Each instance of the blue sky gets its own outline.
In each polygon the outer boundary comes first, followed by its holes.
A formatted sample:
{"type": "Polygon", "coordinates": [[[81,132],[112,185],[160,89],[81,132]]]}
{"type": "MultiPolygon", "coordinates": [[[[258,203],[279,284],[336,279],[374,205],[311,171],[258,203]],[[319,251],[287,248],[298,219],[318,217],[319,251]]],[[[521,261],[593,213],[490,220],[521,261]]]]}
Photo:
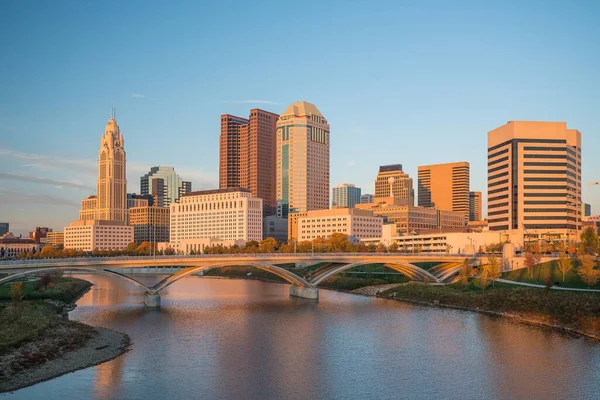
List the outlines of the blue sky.
{"type": "Polygon", "coordinates": [[[224,112],[246,117],[250,108],[259,107],[279,114],[293,101],[305,100],[315,104],[331,124],[331,185],[349,181],[371,193],[379,164],[401,163],[415,180],[418,165],[459,161],[471,162],[471,189],[486,192],[486,154],[487,132],[511,120],[567,121],[569,127],[582,131],[584,198],[594,213],[600,213],[600,186],[588,189],[586,182],[600,180],[600,158],[594,155],[600,147],[600,3],[592,1],[442,1],[168,2],[134,1],[121,2],[23,1],[0,1],[0,159],[0,221],[9,221],[13,231],[25,233],[38,224],[60,229],[77,216],[80,199],[95,192],[97,150],[111,106],[115,106],[127,153],[129,191],[139,191],[139,177],[153,165],[172,165],[184,179],[192,180],[195,189],[218,187],[219,116],[224,112]]]}

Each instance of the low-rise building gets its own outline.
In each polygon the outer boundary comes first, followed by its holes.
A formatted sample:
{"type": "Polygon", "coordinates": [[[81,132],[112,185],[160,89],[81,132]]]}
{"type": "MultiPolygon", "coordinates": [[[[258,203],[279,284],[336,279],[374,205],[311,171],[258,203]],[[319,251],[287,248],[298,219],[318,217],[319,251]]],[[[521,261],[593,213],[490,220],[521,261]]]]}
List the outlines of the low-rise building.
{"type": "Polygon", "coordinates": [[[435,233],[416,235],[390,236],[388,231],[383,232],[388,234],[378,238],[372,238],[362,239],[360,243],[369,244],[377,244],[382,243],[388,246],[393,243],[398,245],[399,252],[412,252],[442,254],[460,254],[471,255],[480,250],[485,250],[487,246],[494,244],[509,242],[513,244],[517,250],[521,250],[523,246],[524,240],[523,231],[514,230],[506,232],[495,232],[491,231],[483,232],[472,232],[468,233],[462,232],[435,233]]]}
{"type": "Polygon", "coordinates": [[[28,239],[12,237],[8,236],[0,239],[0,258],[10,258],[17,257],[21,253],[33,253],[37,252],[41,249],[41,245],[34,240],[27,238],[28,239]]]}
{"type": "Polygon", "coordinates": [[[263,240],[270,237],[275,239],[279,242],[286,242],[288,238],[288,219],[284,219],[274,215],[272,216],[267,216],[263,218],[263,240]]]}
{"type": "Polygon", "coordinates": [[[129,225],[134,227],[134,240],[136,243],[149,242],[153,243],[160,242],[168,242],[170,237],[169,233],[170,225],[170,211],[169,207],[141,206],[129,208],[129,214],[128,212],[129,225]]]}
{"type": "Polygon", "coordinates": [[[53,232],[48,232],[46,236],[46,244],[53,247],[64,246],[64,232],[57,232],[51,231],[53,232]]]}
{"type": "Polygon", "coordinates": [[[64,248],[69,249],[75,249],[84,251],[105,250],[122,250],[126,248],[128,244],[134,242],[134,227],[126,225],[124,221],[90,220],[84,220],[82,221],[74,221],[68,226],[64,228],[64,248]]]}
{"type": "Polygon", "coordinates": [[[204,254],[206,247],[220,246],[227,248],[232,246],[245,247],[246,241],[242,240],[223,240],[216,238],[197,238],[193,239],[184,239],[177,243],[157,243],[157,251],[160,252],[166,251],[170,248],[174,250],[176,253],[183,254],[204,254]]]}
{"type": "Polygon", "coordinates": [[[306,215],[298,218],[297,227],[297,241],[313,240],[319,237],[326,238],[335,233],[342,233],[347,235],[352,241],[357,242],[362,238],[366,238],[381,235],[383,222],[383,218],[374,216],[372,211],[353,208],[334,208],[325,210],[314,210],[306,212],[306,215]]]}
{"type": "Polygon", "coordinates": [[[188,239],[212,238],[224,241],[231,240],[237,240],[246,242],[252,240],[261,241],[263,236],[262,199],[253,197],[249,189],[239,188],[229,188],[225,189],[199,191],[187,193],[180,198],[180,203],[173,203],[170,207],[170,243],[173,248],[180,248],[179,243],[188,239]]]}
{"type": "Polygon", "coordinates": [[[457,230],[465,228],[465,216],[464,212],[441,210],[431,208],[406,205],[405,201],[396,197],[390,197],[386,198],[377,198],[374,203],[361,204],[357,204],[355,208],[366,210],[371,210],[375,216],[383,217],[385,222],[395,223],[398,232],[405,234],[413,234],[424,233],[443,230],[457,230]]]}

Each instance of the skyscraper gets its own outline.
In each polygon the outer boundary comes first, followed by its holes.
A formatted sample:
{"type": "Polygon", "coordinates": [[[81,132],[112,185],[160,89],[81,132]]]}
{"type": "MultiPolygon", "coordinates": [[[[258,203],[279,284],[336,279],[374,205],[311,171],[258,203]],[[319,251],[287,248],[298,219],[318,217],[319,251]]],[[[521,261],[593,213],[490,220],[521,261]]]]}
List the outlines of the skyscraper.
{"type": "Polygon", "coordinates": [[[106,126],[105,131],[101,138],[101,146],[99,152],[99,166],[97,188],[97,206],[95,219],[102,220],[120,221],[127,222],[127,205],[126,156],[124,148],[124,141],[123,137],[120,133],[119,127],[116,122],[113,109],[111,117],[106,126]]]}
{"type": "Polygon", "coordinates": [[[221,116],[220,151],[220,189],[243,187],[250,190],[253,196],[263,199],[263,216],[275,215],[276,173],[276,153],[275,149],[276,143],[275,134],[278,115],[261,109],[252,109],[248,119],[225,114],[221,116]]]}
{"type": "Polygon", "coordinates": [[[168,207],[171,203],[179,201],[180,196],[191,191],[191,183],[182,180],[180,176],[175,171],[173,167],[169,166],[157,166],[151,168],[148,173],[141,177],[140,182],[140,190],[142,195],[153,195],[156,199],[158,207],[168,207]]]}
{"type": "Polygon", "coordinates": [[[279,217],[287,218],[289,213],[329,208],[329,188],[330,156],[329,125],[321,113],[313,104],[304,101],[291,104],[277,120],[277,213],[279,217]]]}
{"type": "Polygon", "coordinates": [[[469,221],[482,221],[482,193],[478,191],[473,191],[475,192],[470,192],[469,197],[469,221]]]}
{"type": "Polygon", "coordinates": [[[409,176],[409,175],[403,172],[401,164],[395,164],[393,165],[389,165],[381,166],[375,182],[375,198],[383,198],[394,197],[403,200],[406,205],[414,206],[414,199],[413,180],[409,176]]]}
{"type": "Polygon", "coordinates": [[[470,208],[469,198],[470,188],[470,166],[468,162],[457,162],[422,166],[418,166],[418,205],[424,207],[432,207],[443,210],[463,212],[465,216],[465,221],[468,221],[470,208]]]}
{"type": "Polygon", "coordinates": [[[361,194],[360,198],[360,202],[361,204],[365,204],[372,203],[374,198],[375,197],[371,194],[361,194]]]}
{"type": "Polygon", "coordinates": [[[528,239],[577,239],[581,230],[581,132],[568,128],[565,122],[545,122],[511,121],[506,124],[488,133],[488,215],[489,229],[495,231],[515,229],[524,229],[528,239]]]}
{"type": "Polygon", "coordinates": [[[361,204],[361,188],[356,187],[354,184],[350,184],[344,183],[345,184],[340,184],[332,189],[332,206],[352,208],[357,204],[361,204]]]}

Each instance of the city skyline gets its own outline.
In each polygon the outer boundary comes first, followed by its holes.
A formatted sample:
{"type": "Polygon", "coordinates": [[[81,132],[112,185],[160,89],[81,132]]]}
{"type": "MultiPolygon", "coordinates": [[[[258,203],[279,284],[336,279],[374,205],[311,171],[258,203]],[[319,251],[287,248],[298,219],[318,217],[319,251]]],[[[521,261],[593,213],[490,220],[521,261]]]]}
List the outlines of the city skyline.
{"type": "MultiPolygon", "coordinates": [[[[480,8],[456,7],[434,3],[434,8],[393,5],[385,13],[356,4],[343,9],[332,4],[319,6],[323,13],[307,23],[316,26],[333,17],[325,38],[309,32],[309,36],[321,43],[317,51],[324,58],[317,69],[308,61],[280,67],[275,52],[243,52],[253,61],[246,66],[230,65],[216,71],[198,67],[206,57],[218,57],[224,51],[242,50],[251,42],[238,34],[245,29],[261,40],[267,35],[275,46],[284,40],[251,28],[284,13],[286,9],[255,11],[242,4],[238,29],[228,33],[209,20],[224,10],[213,4],[203,15],[193,9],[185,15],[174,9],[165,10],[154,33],[133,17],[141,11],[132,5],[122,5],[108,32],[95,17],[100,5],[82,5],[76,18],[67,18],[66,5],[42,5],[31,11],[14,2],[1,5],[3,15],[19,15],[0,28],[7,38],[18,32],[19,40],[2,43],[6,53],[14,55],[12,64],[3,65],[0,122],[0,171],[0,213],[16,233],[26,233],[38,224],[59,229],[75,218],[80,200],[94,191],[97,137],[112,105],[117,108],[117,118],[128,143],[128,192],[139,192],[138,180],[152,165],[171,165],[197,189],[218,188],[218,118],[220,114],[246,115],[253,107],[280,114],[291,103],[303,99],[317,105],[331,124],[331,186],[344,182],[353,183],[371,193],[378,165],[401,163],[411,178],[416,179],[418,165],[464,161],[472,164],[471,190],[483,192],[486,211],[486,133],[512,120],[564,121],[582,132],[583,201],[592,205],[593,215],[600,209],[600,188],[588,188],[586,183],[599,180],[600,161],[591,154],[600,145],[599,124],[594,120],[599,82],[594,73],[600,60],[594,51],[600,29],[592,21],[598,6],[592,2],[573,7],[557,4],[506,4],[480,8]],[[165,29],[169,32],[157,45],[177,42],[155,66],[148,61],[155,58],[155,35],[165,29]],[[198,40],[196,56],[186,49],[209,29],[215,32],[216,41],[198,40]],[[107,49],[114,53],[116,64],[100,62],[88,52],[90,47],[97,49],[101,61],[107,49]],[[364,23],[363,31],[346,34],[359,17],[364,23]],[[66,34],[76,29],[82,34],[65,47],[66,34]],[[305,72],[305,79],[294,83],[288,76],[305,72]],[[512,20],[509,34],[504,21],[509,14],[512,20]],[[482,29],[486,35],[472,35],[473,29],[482,29]],[[521,61],[506,68],[508,58],[521,61]],[[447,55],[460,53],[447,64],[447,55]],[[54,96],[56,87],[61,87],[61,97],[54,96]],[[121,41],[137,28],[139,33],[121,41]],[[248,79],[249,73],[265,79],[248,79]],[[177,24],[187,28],[167,30],[177,24]],[[127,48],[140,49],[129,55],[127,48]],[[38,42],[42,32],[47,41],[38,42]]],[[[160,12],[150,7],[141,13],[154,18],[160,12]]]]}

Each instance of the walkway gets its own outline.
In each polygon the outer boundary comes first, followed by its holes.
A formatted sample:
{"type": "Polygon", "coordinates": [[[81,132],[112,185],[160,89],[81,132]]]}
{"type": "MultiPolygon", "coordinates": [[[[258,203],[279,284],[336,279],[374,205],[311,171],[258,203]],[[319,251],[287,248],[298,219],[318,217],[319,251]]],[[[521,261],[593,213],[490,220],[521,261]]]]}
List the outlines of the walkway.
{"type": "MultiPolygon", "coordinates": [[[[497,282],[516,285],[529,287],[540,288],[546,288],[545,285],[526,283],[527,282],[521,282],[503,279],[499,278],[501,279],[496,279],[496,283],[497,282]]],[[[555,290],[572,291],[586,292],[590,291],[591,292],[600,292],[600,290],[596,289],[591,289],[591,290],[579,288],[572,288],[556,286],[552,286],[551,289],[555,290]]]]}

